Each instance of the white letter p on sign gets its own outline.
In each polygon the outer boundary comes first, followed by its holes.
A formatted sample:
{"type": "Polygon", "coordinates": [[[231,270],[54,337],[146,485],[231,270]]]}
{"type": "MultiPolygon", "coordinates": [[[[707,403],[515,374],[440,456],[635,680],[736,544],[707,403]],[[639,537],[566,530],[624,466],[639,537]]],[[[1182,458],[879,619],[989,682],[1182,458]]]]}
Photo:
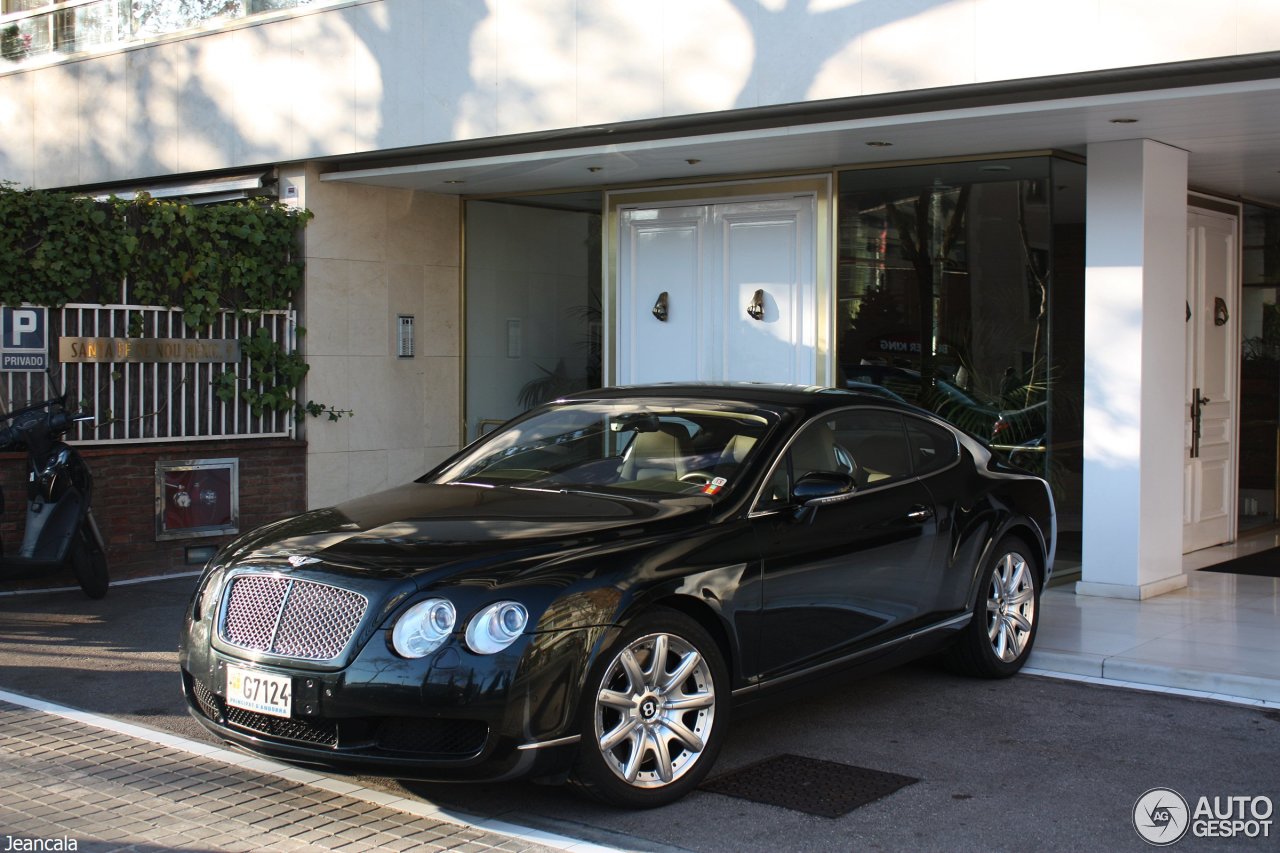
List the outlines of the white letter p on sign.
{"type": "Polygon", "coordinates": [[[39,325],[39,316],[36,311],[28,309],[14,309],[14,327],[15,337],[20,340],[23,335],[38,331],[39,325]]]}

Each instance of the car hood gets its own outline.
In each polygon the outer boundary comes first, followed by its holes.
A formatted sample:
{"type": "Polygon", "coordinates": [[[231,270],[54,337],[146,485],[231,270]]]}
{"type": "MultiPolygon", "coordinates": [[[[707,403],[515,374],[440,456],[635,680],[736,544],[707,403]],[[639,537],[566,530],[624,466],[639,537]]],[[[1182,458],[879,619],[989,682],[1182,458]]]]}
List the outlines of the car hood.
{"type": "Polygon", "coordinates": [[[712,500],[697,495],[648,500],[592,493],[548,491],[507,487],[489,488],[465,485],[432,485],[415,483],[305,514],[260,528],[232,543],[220,563],[285,568],[320,568],[341,573],[390,577],[439,576],[442,567],[477,568],[494,564],[540,560],[555,554],[663,532],[709,514],[712,500]]]}

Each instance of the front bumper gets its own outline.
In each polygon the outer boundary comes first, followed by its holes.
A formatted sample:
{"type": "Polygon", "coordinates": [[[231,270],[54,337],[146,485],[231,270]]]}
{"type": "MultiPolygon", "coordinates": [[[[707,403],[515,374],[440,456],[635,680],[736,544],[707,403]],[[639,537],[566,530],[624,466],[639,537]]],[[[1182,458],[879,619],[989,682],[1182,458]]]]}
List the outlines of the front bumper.
{"type": "Polygon", "coordinates": [[[528,636],[504,653],[481,657],[452,642],[423,660],[407,661],[391,652],[379,630],[346,668],[325,671],[295,662],[235,656],[198,641],[208,635],[190,622],[180,656],[184,694],[191,714],[217,737],[251,752],[295,764],[364,774],[433,781],[482,781],[561,776],[569,770],[576,752],[578,692],[589,651],[597,638],[598,628],[528,636]],[[293,711],[289,719],[231,707],[226,703],[227,664],[259,669],[291,679],[293,711]]]}

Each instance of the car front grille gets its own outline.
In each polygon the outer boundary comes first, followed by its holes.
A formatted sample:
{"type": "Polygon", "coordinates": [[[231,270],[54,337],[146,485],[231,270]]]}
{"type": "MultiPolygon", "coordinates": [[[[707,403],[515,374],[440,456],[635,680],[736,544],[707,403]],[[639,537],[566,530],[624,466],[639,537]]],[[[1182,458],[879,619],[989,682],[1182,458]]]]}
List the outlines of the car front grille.
{"type": "Polygon", "coordinates": [[[186,676],[190,681],[192,688],[192,693],[202,713],[207,717],[217,722],[223,722],[222,701],[214,694],[199,680],[186,676]]]}
{"type": "Polygon", "coordinates": [[[488,725],[480,720],[460,719],[385,718],[376,728],[376,744],[381,749],[394,752],[451,756],[471,756],[481,751],[488,736],[488,725]]]}
{"type": "Polygon", "coordinates": [[[312,722],[304,720],[271,716],[233,707],[227,707],[226,720],[229,725],[277,738],[325,746],[335,746],[338,741],[337,724],[325,722],[312,722]]]}
{"type": "Polygon", "coordinates": [[[306,660],[331,660],[341,654],[360,624],[368,604],[368,599],[358,593],[326,584],[276,575],[247,573],[235,576],[231,581],[219,623],[220,636],[225,641],[240,648],[306,660]]]}

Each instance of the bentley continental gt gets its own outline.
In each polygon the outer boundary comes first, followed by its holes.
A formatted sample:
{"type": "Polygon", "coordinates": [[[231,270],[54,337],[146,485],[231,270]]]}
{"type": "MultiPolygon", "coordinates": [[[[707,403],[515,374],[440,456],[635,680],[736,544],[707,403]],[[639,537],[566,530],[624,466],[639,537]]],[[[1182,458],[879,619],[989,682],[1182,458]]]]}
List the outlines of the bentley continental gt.
{"type": "Polygon", "coordinates": [[[983,443],[913,405],[847,390],[783,386],[690,384],[615,388],[570,395],[509,421],[410,484],[261,527],[228,544],[204,569],[185,617],[179,658],[190,713],[215,735],[245,750],[296,764],[417,780],[490,780],[523,777],[569,781],[611,804],[642,808],[672,802],[701,783],[717,757],[734,709],[819,674],[843,677],[941,650],[960,670],[982,677],[1008,677],[1024,665],[1036,637],[1039,598],[1054,559],[1055,511],[1047,483],[1000,462],[983,443]]]}

